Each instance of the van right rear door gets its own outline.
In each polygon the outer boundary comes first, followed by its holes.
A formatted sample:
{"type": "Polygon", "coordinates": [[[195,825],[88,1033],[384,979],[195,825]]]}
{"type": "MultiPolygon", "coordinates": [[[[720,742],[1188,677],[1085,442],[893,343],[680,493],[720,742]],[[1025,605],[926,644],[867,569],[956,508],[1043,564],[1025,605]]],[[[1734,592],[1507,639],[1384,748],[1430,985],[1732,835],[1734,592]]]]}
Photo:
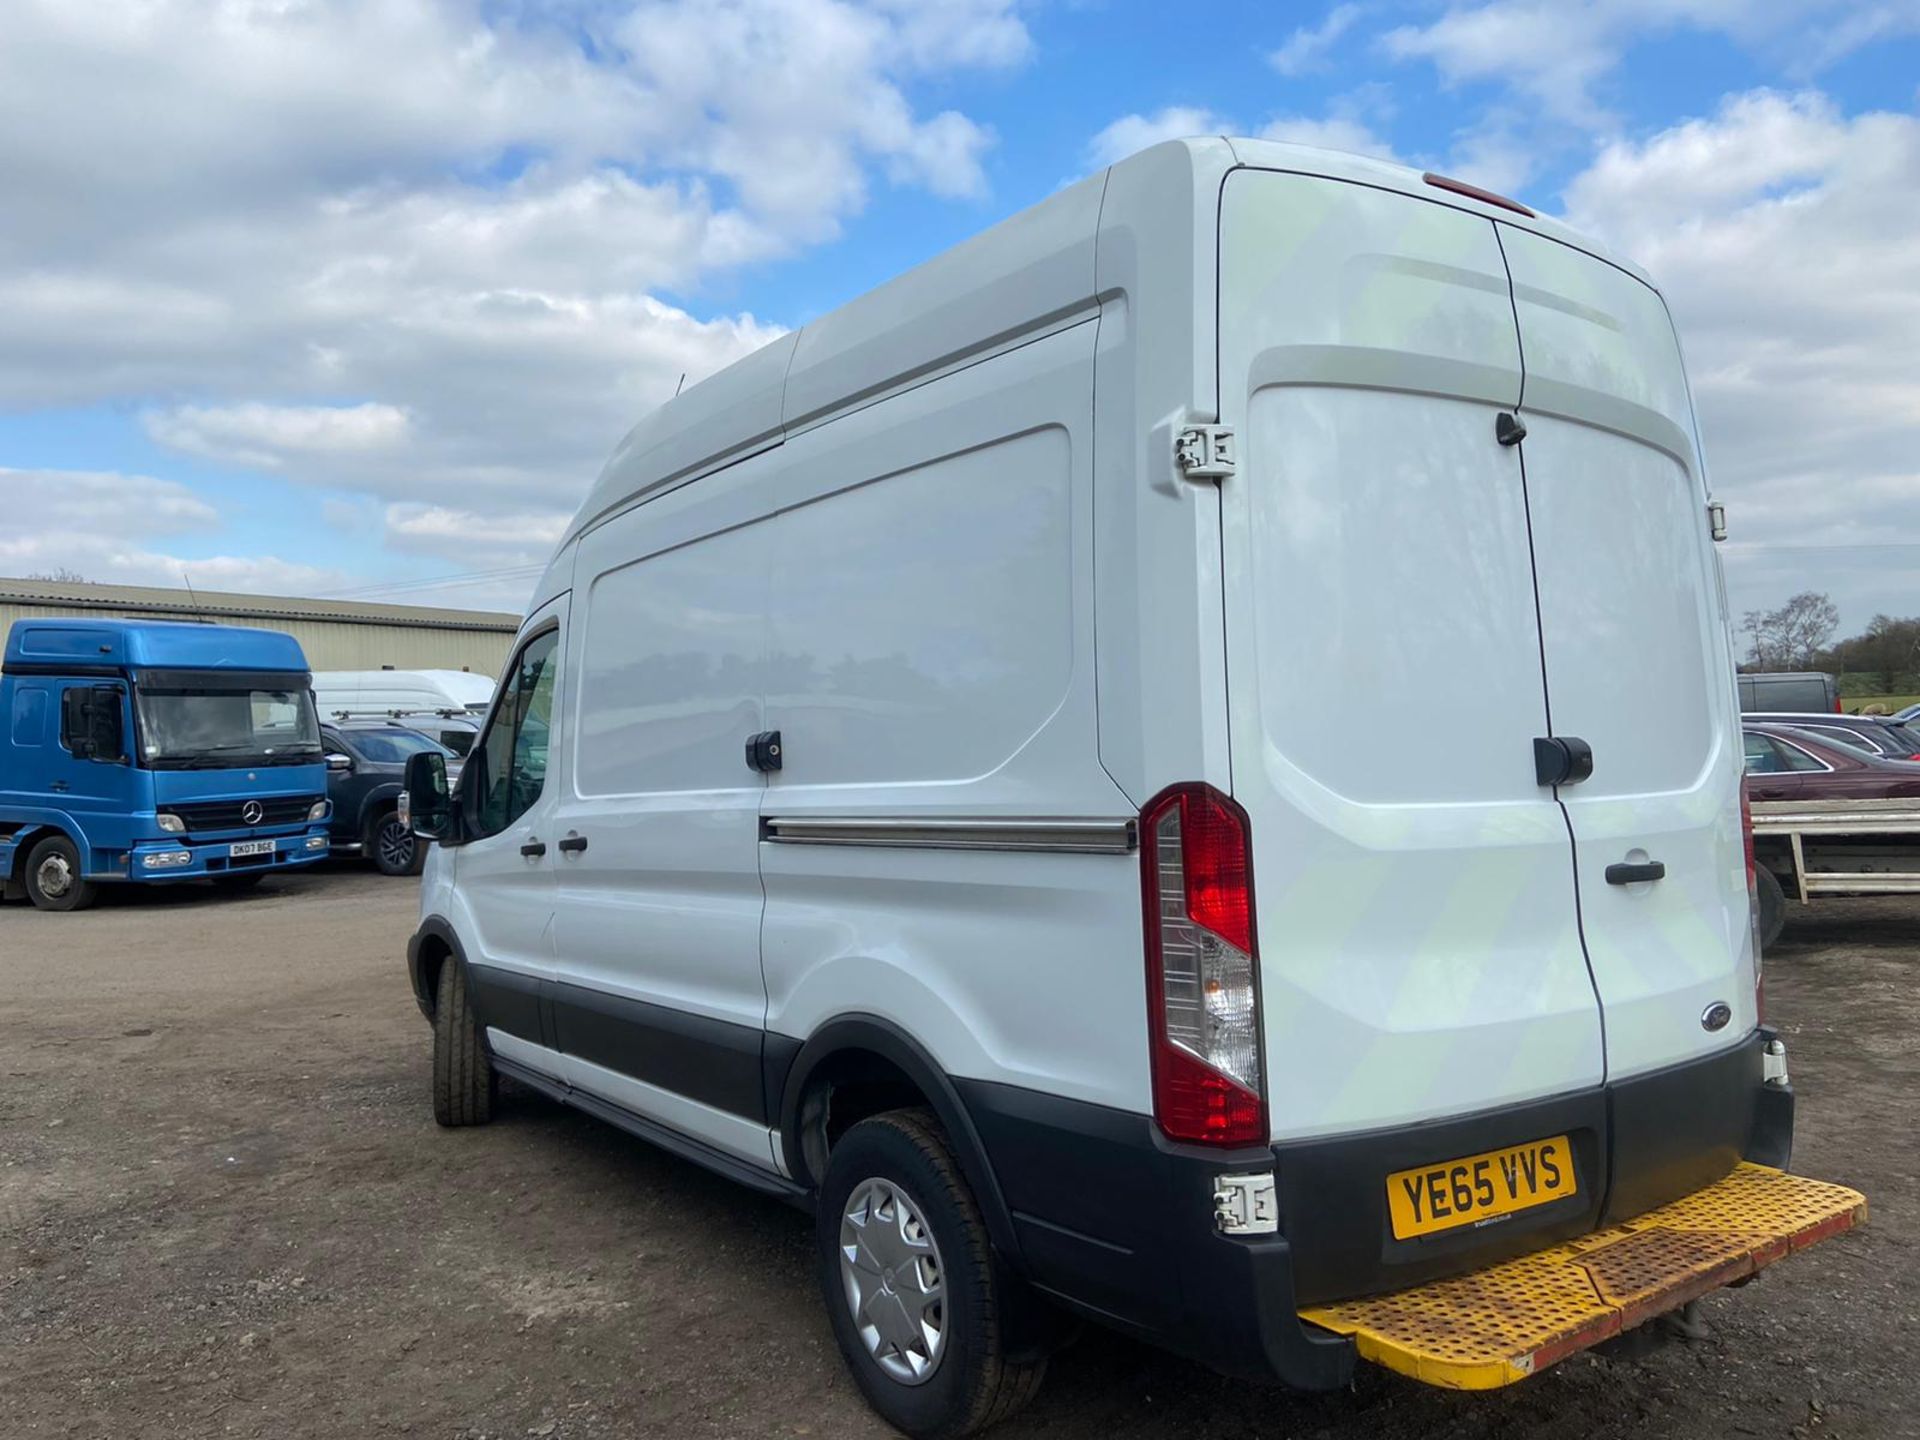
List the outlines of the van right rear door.
{"type": "Polygon", "coordinates": [[[1629,273],[1570,245],[1501,223],[1525,362],[1522,443],[1552,730],[1592,746],[1592,777],[1557,790],[1575,838],[1584,940],[1606,1019],[1608,1077],[1616,1082],[1737,1045],[1758,1024],[1739,799],[1742,766],[1728,629],[1715,576],[1688,391],[1673,327],[1659,295],[1629,273]],[[1627,882],[1635,866],[1657,866],[1659,879],[1627,882]]]}

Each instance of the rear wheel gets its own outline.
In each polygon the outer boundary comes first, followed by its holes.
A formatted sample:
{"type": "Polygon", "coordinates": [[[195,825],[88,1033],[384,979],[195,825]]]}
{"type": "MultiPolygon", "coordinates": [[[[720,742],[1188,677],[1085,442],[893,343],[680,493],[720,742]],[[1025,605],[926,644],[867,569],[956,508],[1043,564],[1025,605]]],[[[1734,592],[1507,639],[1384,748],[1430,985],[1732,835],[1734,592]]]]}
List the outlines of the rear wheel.
{"type": "Polygon", "coordinates": [[[1760,939],[1763,949],[1773,945],[1783,931],[1785,916],[1785,896],[1779,880],[1774,873],[1763,865],[1755,866],[1755,877],[1760,939]]]}
{"type": "Polygon", "coordinates": [[[382,874],[393,876],[417,875],[423,867],[425,846],[400,820],[397,811],[389,810],[369,821],[365,842],[365,851],[382,874]]]}
{"type": "Polygon", "coordinates": [[[81,858],[76,845],[64,835],[54,835],[41,840],[29,851],[24,879],[28,896],[35,908],[51,911],[72,911],[86,908],[94,903],[99,887],[83,878],[81,858]]]}
{"type": "Polygon", "coordinates": [[[498,1093],[498,1079],[487,1054],[471,1006],[464,967],[452,956],[443,961],[438,979],[433,1030],[433,1104],[435,1120],[442,1126],[457,1127],[489,1123],[498,1093]]]}
{"type": "Polygon", "coordinates": [[[886,1421],[919,1440],[964,1436],[1010,1416],[1032,1398],[1045,1372],[1045,1359],[1019,1363],[1006,1356],[1008,1280],[994,1256],[981,1215],[938,1124],[926,1110],[903,1110],[881,1115],[852,1126],[833,1148],[820,1194],[816,1225],[819,1279],[836,1340],[863,1396],[886,1421]]]}

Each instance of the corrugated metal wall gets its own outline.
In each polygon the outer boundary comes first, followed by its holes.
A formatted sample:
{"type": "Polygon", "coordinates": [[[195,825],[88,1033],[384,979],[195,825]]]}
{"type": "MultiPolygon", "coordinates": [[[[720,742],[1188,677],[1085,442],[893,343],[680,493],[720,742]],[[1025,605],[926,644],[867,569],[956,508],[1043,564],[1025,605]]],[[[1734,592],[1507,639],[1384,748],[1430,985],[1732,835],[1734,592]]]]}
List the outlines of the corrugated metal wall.
{"type": "MultiPolygon", "coordinates": [[[[465,669],[492,677],[502,669],[520,617],[489,612],[451,611],[300,600],[204,594],[198,597],[199,612],[217,623],[280,631],[296,638],[314,670],[405,669],[465,669]]],[[[155,591],[131,587],[0,581],[0,636],[15,619],[85,614],[176,620],[196,618],[186,592],[155,591]]]]}

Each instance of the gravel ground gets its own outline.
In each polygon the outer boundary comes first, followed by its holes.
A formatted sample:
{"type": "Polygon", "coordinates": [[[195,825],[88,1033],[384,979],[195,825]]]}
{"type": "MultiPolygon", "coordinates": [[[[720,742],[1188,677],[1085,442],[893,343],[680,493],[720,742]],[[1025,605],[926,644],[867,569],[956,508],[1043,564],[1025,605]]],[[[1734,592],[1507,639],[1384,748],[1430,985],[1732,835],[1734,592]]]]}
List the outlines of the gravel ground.
{"type": "MultiPolygon", "coordinates": [[[[0,929],[0,1436],[205,1437],[582,1437],[884,1434],[844,1377],[812,1286],[805,1218],[523,1091],[510,1091],[499,1122],[480,1131],[440,1132],[427,1110],[428,1032],[408,995],[402,958],[416,887],[345,869],[271,882],[250,895],[124,891],[93,912],[61,916],[6,906],[0,929]]],[[[1913,1180],[1920,1161],[1920,901],[1831,902],[1795,917],[1769,965],[1770,1008],[1787,1035],[1801,1105],[1797,1168],[1867,1191],[1874,1221],[1705,1304],[1712,1336],[1633,1359],[1584,1356],[1494,1396],[1450,1396],[1367,1369],[1350,1393],[1306,1398],[1235,1382],[1097,1331],[1058,1357],[1039,1401],[1000,1435],[1078,1437],[1483,1437],[1920,1436],[1920,1199],[1913,1180]]]]}

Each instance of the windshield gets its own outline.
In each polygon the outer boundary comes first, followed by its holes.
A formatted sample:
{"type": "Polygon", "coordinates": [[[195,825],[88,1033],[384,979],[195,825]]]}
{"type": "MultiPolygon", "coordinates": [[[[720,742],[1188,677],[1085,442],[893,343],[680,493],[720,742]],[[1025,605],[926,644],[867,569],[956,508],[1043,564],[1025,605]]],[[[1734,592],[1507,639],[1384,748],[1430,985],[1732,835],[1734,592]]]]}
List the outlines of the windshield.
{"type": "Polygon", "coordinates": [[[425,752],[451,753],[445,747],[426,735],[396,726],[385,730],[357,730],[348,732],[348,743],[366,760],[373,763],[403,763],[411,754],[425,752]]]}
{"type": "Polygon", "coordinates": [[[143,759],[154,768],[212,768],[232,765],[313,764],[321,754],[318,720],[309,691],[288,689],[141,688],[136,691],[143,759]]]}

